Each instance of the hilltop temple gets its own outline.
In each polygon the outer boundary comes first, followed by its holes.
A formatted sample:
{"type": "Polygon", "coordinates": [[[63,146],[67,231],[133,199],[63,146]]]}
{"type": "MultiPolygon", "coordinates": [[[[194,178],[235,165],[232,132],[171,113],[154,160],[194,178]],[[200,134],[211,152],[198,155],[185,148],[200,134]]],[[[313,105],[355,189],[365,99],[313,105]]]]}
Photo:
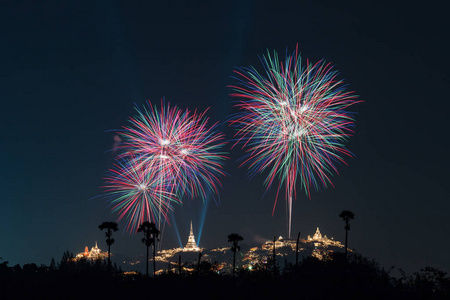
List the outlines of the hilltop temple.
{"type": "Polygon", "coordinates": [[[75,260],[85,259],[92,260],[105,259],[108,257],[108,253],[106,252],[101,251],[100,247],[99,249],[96,241],[94,248],[93,246],[89,252],[89,250],[87,246],[85,247],[85,251],[76,255],[75,260]]]}
{"type": "Polygon", "coordinates": [[[325,234],[323,237],[320,231],[318,226],[317,229],[315,233],[312,238],[310,235],[308,235],[307,240],[307,242],[313,242],[316,247],[321,246],[327,247],[329,246],[340,247],[340,248],[344,247],[339,241],[335,241],[332,237],[332,239],[327,238],[327,237],[325,234]]]}
{"type": "Polygon", "coordinates": [[[155,257],[156,261],[167,262],[177,254],[177,253],[182,252],[200,252],[204,250],[203,248],[199,248],[196,243],[194,234],[193,233],[192,221],[191,220],[190,228],[190,232],[186,246],[183,248],[178,248],[162,250],[158,251],[158,255],[155,257]]]}
{"type": "MultiPolygon", "coordinates": [[[[309,234],[306,240],[300,240],[304,244],[312,243],[316,247],[324,247],[326,248],[331,246],[336,247],[340,247],[340,248],[344,247],[340,242],[333,239],[333,238],[329,239],[326,235],[322,236],[318,226],[315,233],[312,238],[309,234]]],[[[291,247],[294,252],[296,249],[296,239],[291,239],[283,238],[281,235],[275,242],[275,248],[287,247],[291,247]]],[[[267,250],[271,250],[273,247],[273,241],[267,241],[262,245],[262,249],[267,250]]]]}
{"type": "MultiPolygon", "coordinates": [[[[174,260],[180,260],[182,255],[185,261],[190,261],[195,257],[196,252],[202,253],[202,261],[214,262],[218,270],[231,270],[230,253],[230,245],[223,247],[212,249],[206,249],[198,247],[194,235],[192,221],[190,222],[190,233],[186,244],[184,248],[180,247],[158,251],[155,260],[161,265],[169,265],[172,272],[178,272],[179,264],[174,260]],[[218,261],[222,263],[217,264],[218,261]]],[[[326,236],[321,233],[318,227],[312,237],[308,235],[307,239],[299,239],[298,251],[302,257],[310,255],[320,260],[329,260],[333,258],[333,252],[344,247],[340,242],[326,236]]],[[[252,270],[255,265],[268,264],[268,258],[273,254],[274,240],[265,242],[260,246],[250,248],[249,251],[243,252],[243,256],[241,262],[244,267],[252,270]]],[[[288,239],[281,236],[275,240],[276,256],[292,260],[297,250],[297,239],[288,239]]],[[[182,268],[186,272],[192,272],[195,270],[187,266],[182,268]]],[[[130,262],[128,263],[133,266],[141,261],[130,262]]],[[[164,272],[161,268],[157,273],[164,272]]]]}
{"type": "Polygon", "coordinates": [[[186,245],[183,249],[183,251],[198,251],[200,250],[195,241],[195,238],[193,232],[192,222],[191,220],[190,229],[190,233],[187,244],[186,245]]]}

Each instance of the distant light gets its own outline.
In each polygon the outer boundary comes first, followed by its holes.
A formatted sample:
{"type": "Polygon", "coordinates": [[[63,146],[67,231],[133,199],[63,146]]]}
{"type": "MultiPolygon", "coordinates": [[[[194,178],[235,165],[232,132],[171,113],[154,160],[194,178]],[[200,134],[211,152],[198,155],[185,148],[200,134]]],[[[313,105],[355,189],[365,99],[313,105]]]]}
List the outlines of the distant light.
{"type": "Polygon", "coordinates": [[[138,190],[146,190],[147,187],[146,184],[142,183],[137,186],[138,190]]]}
{"type": "Polygon", "coordinates": [[[162,159],[167,159],[170,157],[166,155],[159,155],[159,158],[162,159]]]}
{"type": "Polygon", "coordinates": [[[160,144],[163,146],[170,144],[170,141],[166,139],[164,139],[160,141],[160,144]]]}
{"type": "Polygon", "coordinates": [[[180,152],[184,155],[185,155],[189,154],[189,150],[185,149],[182,149],[180,152]]]}

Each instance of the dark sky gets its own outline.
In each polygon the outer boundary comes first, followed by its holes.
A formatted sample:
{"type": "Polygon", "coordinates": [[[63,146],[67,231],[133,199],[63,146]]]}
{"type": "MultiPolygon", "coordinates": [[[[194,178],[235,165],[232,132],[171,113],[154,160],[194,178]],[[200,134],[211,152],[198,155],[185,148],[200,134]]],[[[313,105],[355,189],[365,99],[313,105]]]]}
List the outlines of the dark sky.
{"type": "MultiPolygon", "coordinates": [[[[365,102],[356,106],[356,133],[347,146],[355,155],[334,179],[335,188],[313,192],[310,199],[299,192],[293,211],[293,232],[301,231],[303,237],[314,232],[317,226],[328,236],[344,241],[344,224],[337,214],[345,208],[355,213],[349,237],[350,246],[388,268],[392,265],[414,272],[427,265],[450,271],[450,237],[448,172],[449,46],[448,17],[439,2],[428,2],[417,5],[410,1],[252,1],[171,2],[57,1],[39,3],[35,1],[3,1],[0,5],[0,129],[0,256],[12,265],[32,262],[48,264],[53,256],[58,261],[65,250],[77,253],[97,242],[105,250],[104,234],[97,228],[101,222],[116,219],[103,198],[93,198],[101,194],[102,177],[113,161],[113,154],[107,151],[113,147],[115,130],[126,124],[128,117],[134,114],[134,104],[142,105],[146,101],[159,102],[162,97],[182,108],[209,109],[208,114],[213,122],[224,122],[234,110],[230,96],[233,72],[236,67],[253,65],[260,69],[259,55],[274,49],[284,56],[287,47],[291,52],[298,43],[302,57],[315,61],[324,58],[334,64],[340,75],[365,102]]],[[[231,150],[218,206],[212,201],[208,204],[200,246],[211,247],[227,245],[226,236],[232,232],[240,232],[248,245],[260,240],[286,234],[286,208],[282,197],[272,217],[275,190],[264,195],[264,173],[249,179],[245,168],[239,168],[236,159],[244,153],[238,148],[231,150]]],[[[178,247],[177,228],[185,245],[191,218],[197,235],[205,206],[199,198],[176,208],[174,219],[178,224],[164,230],[163,247],[178,247]]],[[[130,256],[143,254],[146,250],[139,237],[119,232],[112,251],[130,256]]],[[[221,126],[229,139],[233,130],[221,126]]]]}

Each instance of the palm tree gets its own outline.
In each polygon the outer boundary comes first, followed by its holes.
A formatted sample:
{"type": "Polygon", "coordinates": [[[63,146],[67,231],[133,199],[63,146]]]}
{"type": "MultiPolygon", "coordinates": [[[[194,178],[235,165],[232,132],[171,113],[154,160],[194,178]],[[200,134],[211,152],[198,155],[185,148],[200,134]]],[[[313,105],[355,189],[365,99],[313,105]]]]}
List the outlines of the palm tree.
{"type": "Polygon", "coordinates": [[[345,237],[345,259],[347,259],[348,240],[348,232],[350,229],[350,220],[353,219],[354,219],[354,213],[350,211],[346,210],[343,210],[339,215],[339,217],[341,217],[345,223],[346,236],[345,237]]]}
{"type": "Polygon", "coordinates": [[[234,254],[233,255],[233,265],[232,274],[234,278],[235,272],[235,266],[236,252],[239,251],[240,251],[240,247],[238,245],[239,241],[243,241],[243,237],[238,234],[234,233],[228,235],[228,242],[232,242],[231,250],[234,254]]]}
{"type": "Polygon", "coordinates": [[[105,236],[106,234],[106,242],[108,246],[108,268],[112,267],[111,266],[110,255],[110,248],[112,244],[113,244],[115,240],[112,238],[111,238],[113,230],[114,232],[117,231],[118,231],[118,224],[115,222],[103,222],[100,226],[99,224],[99,229],[102,230],[106,229],[105,236]]]}
{"type": "Polygon", "coordinates": [[[276,238],[274,235],[273,240],[273,251],[272,255],[273,259],[272,257],[273,263],[273,269],[274,277],[275,277],[277,273],[276,258],[275,252],[276,242],[276,238]]]}
{"type": "Polygon", "coordinates": [[[146,221],[139,226],[138,231],[138,232],[142,232],[144,233],[144,237],[141,241],[146,245],[147,249],[146,270],[146,274],[148,277],[148,264],[149,248],[152,244],[153,246],[153,276],[155,277],[156,266],[155,259],[155,253],[156,243],[158,240],[158,236],[160,231],[157,229],[155,223],[146,221]]]}
{"type": "Polygon", "coordinates": [[[298,253],[299,243],[301,231],[300,233],[299,231],[296,244],[296,267],[298,267],[298,253]]]}

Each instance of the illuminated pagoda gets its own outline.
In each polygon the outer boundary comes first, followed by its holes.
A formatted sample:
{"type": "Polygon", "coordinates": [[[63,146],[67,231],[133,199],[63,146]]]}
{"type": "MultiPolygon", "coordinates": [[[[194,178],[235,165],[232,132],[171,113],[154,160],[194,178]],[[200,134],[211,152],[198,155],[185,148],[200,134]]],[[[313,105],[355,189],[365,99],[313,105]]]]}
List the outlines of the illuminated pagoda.
{"type": "Polygon", "coordinates": [[[344,247],[339,241],[335,241],[333,238],[329,239],[325,234],[323,237],[320,231],[318,226],[315,233],[312,237],[308,235],[307,242],[313,242],[316,247],[320,245],[327,247],[329,246],[340,247],[340,248],[344,247]]]}
{"type": "Polygon", "coordinates": [[[191,220],[190,229],[190,233],[187,244],[186,245],[183,250],[184,251],[198,251],[200,250],[195,241],[195,236],[194,238],[192,222],[191,220]]]}
{"type": "Polygon", "coordinates": [[[96,241],[94,248],[93,246],[89,252],[89,250],[87,246],[85,247],[85,251],[81,253],[77,254],[75,260],[85,259],[92,260],[105,259],[108,257],[108,253],[106,252],[101,251],[100,247],[99,249],[96,241]]]}

